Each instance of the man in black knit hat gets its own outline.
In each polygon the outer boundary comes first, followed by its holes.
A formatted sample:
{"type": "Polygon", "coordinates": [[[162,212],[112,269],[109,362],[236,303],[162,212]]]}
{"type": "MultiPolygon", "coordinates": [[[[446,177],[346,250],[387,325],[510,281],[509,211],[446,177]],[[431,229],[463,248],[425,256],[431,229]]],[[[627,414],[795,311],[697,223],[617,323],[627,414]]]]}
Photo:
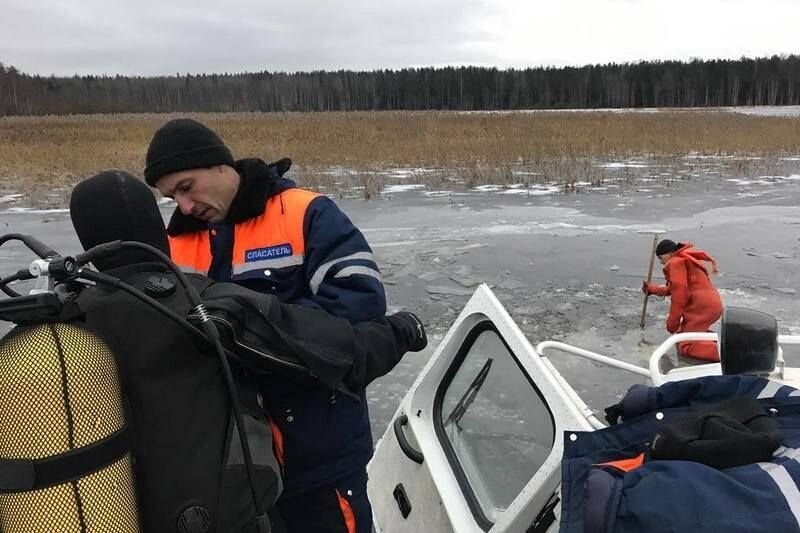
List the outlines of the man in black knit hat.
{"type": "MultiPolygon", "coordinates": [[[[253,508],[236,435],[232,428],[230,400],[217,359],[205,344],[181,326],[114,285],[108,287],[100,284],[84,289],[76,299],[88,325],[106,341],[115,353],[133,428],[133,449],[141,518],[144,531],[207,531],[186,526],[200,519],[218,532],[253,531],[253,508]]],[[[273,454],[271,424],[264,420],[251,376],[280,376],[301,391],[322,389],[348,397],[375,378],[388,372],[407,350],[419,351],[427,342],[416,316],[402,313],[355,325],[322,311],[279,303],[274,296],[258,293],[230,283],[216,283],[199,275],[188,275],[214,321],[219,322],[224,344],[237,355],[233,367],[256,471],[257,491],[264,507],[270,507],[280,490],[279,470],[273,454]]],[[[121,171],[107,171],[77,184],[70,199],[70,212],[75,230],[84,249],[114,240],[141,241],[165,253],[170,252],[161,216],[152,193],[141,181],[121,171]]],[[[191,310],[187,298],[165,266],[140,249],[127,250],[96,258],[92,263],[107,276],[118,279],[142,291],[183,318],[191,310]]],[[[276,438],[275,452],[282,446],[276,438]]]]}
{"type": "MultiPolygon", "coordinates": [[[[292,163],[286,159],[270,165],[259,159],[235,160],[221,138],[209,128],[189,118],[169,121],[155,133],[147,152],[146,181],[178,204],[168,226],[172,259],[184,269],[203,273],[218,281],[231,281],[262,292],[276,295],[281,301],[323,310],[356,324],[382,317],[386,310],[385,292],[374,256],[363,235],[329,197],[298,188],[283,175],[292,163]]],[[[268,378],[261,381],[261,392],[277,433],[283,441],[284,493],[277,504],[290,531],[301,533],[370,531],[372,526],[371,508],[366,493],[366,466],[373,452],[365,390],[358,390],[356,399],[322,389],[299,390],[286,380],[268,378]]]]}

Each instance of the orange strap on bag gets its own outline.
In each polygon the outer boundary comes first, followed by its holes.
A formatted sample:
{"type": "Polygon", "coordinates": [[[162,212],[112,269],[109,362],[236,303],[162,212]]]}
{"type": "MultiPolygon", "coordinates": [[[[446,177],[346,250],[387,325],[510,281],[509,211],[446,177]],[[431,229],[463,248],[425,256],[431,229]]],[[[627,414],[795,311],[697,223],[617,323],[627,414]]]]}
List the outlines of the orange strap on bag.
{"type": "Polygon", "coordinates": [[[592,465],[595,466],[608,466],[619,469],[624,472],[629,472],[641,466],[644,462],[644,452],[634,457],[592,465]]]}
{"type": "Polygon", "coordinates": [[[281,467],[285,467],[284,460],[284,444],[282,432],[275,422],[269,416],[268,420],[272,432],[273,444],[273,450],[276,456],[276,458],[281,467]]]}
{"type": "Polygon", "coordinates": [[[336,490],[340,508],[341,509],[345,524],[347,529],[347,533],[356,533],[356,523],[354,514],[351,506],[348,500],[342,496],[338,490],[336,490]]]}

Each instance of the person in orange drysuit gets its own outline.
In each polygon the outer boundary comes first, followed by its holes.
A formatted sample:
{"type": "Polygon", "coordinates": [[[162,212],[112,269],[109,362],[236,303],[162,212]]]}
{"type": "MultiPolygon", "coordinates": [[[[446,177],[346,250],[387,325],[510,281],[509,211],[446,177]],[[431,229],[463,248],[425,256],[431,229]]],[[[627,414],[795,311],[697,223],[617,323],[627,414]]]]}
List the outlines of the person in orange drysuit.
{"type": "MultiPolygon", "coordinates": [[[[670,334],[685,332],[709,332],[709,327],[722,316],[722,303],[718,292],[711,282],[708,270],[704,263],[710,263],[714,274],[718,272],[715,260],[704,251],[693,248],[692,243],[677,243],[666,239],[659,242],[656,249],[656,254],[662,265],[667,284],[663,285],[645,281],[642,288],[646,294],[671,297],[670,309],[666,321],[666,328],[670,334]]],[[[716,342],[710,341],[678,343],[678,355],[709,361],[720,361],[716,342]]]]}

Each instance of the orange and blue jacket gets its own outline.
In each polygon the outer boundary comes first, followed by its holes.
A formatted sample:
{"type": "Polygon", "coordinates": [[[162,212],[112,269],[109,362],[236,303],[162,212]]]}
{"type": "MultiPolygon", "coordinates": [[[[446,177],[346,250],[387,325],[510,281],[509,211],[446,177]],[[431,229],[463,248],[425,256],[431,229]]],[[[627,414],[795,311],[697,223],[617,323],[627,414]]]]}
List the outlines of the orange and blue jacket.
{"type": "MultiPolygon", "coordinates": [[[[275,294],[281,302],[321,309],[355,323],[382,317],[386,310],[385,292],[372,251],[363,235],[328,196],[296,188],[293,182],[279,176],[275,169],[257,158],[236,161],[235,167],[241,177],[240,187],[229,211],[226,222],[210,226],[176,210],[168,226],[172,258],[181,268],[205,274],[217,281],[232,281],[260,292],[275,294]]],[[[311,382],[297,383],[266,377],[260,388],[274,428],[284,471],[284,492],[287,496],[336,482],[364,468],[372,455],[372,443],[365,391],[358,391],[355,399],[311,382]]]]}
{"type": "MultiPolygon", "coordinates": [[[[634,385],[615,408],[619,408],[609,420],[613,425],[620,416],[623,422],[597,431],[585,432],[571,431],[565,434],[562,468],[560,533],[716,532],[739,533],[800,532],[800,407],[797,389],[760,377],[744,375],[724,375],[682,380],[655,387],[634,385]],[[653,444],[664,429],[677,426],[700,412],[714,410],[728,399],[751,397],[774,422],[783,435],[782,446],[759,460],[731,467],[717,467],[692,459],[655,459],[651,453],[653,444]]],[[[752,451],[752,443],[747,440],[756,436],[741,423],[732,425],[732,432],[719,431],[719,445],[710,441],[708,448],[726,460],[739,455],[730,453],[730,445],[738,442],[737,435],[750,446],[742,452],[752,451]]]]}

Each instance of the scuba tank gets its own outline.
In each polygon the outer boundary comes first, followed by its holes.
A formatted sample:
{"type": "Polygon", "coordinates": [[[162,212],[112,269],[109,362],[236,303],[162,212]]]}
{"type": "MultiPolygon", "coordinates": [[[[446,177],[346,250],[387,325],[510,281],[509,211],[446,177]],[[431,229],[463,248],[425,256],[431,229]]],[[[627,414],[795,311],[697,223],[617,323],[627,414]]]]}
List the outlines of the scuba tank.
{"type": "MultiPolygon", "coordinates": [[[[269,532],[270,524],[265,508],[280,493],[280,480],[263,455],[271,453],[269,427],[250,419],[260,408],[241,404],[220,338],[193,286],[162,251],[144,243],[125,241],[106,242],[73,257],[63,257],[27,235],[9,234],[0,237],[0,246],[8,240],[20,240],[39,256],[28,268],[0,280],[0,289],[12,298],[0,300],[0,319],[19,324],[0,341],[0,532],[102,532],[175,531],[179,533],[202,533],[230,531],[269,532]],[[85,319],[82,297],[87,282],[112,287],[174,320],[183,330],[213,346],[220,360],[208,359],[219,386],[215,398],[231,401],[223,417],[212,418],[215,425],[179,460],[160,462],[153,457],[170,458],[169,436],[176,436],[163,426],[170,419],[150,409],[163,433],[153,435],[141,412],[136,426],[136,406],[123,390],[116,362],[125,370],[124,346],[108,342],[120,352],[115,355],[106,343],[78,323],[85,319]],[[104,256],[118,254],[130,249],[144,249],[172,269],[200,321],[198,328],[148,295],[119,279],[81,266],[104,256]],[[161,501],[143,489],[137,504],[136,488],[145,473],[151,485],[167,470],[180,485],[159,491],[161,501]],[[37,286],[29,296],[21,296],[7,286],[11,281],[36,278],[37,286]],[[194,453],[199,446],[207,452],[210,444],[220,446],[220,453],[211,453],[221,464],[191,461],[205,455],[194,453]],[[207,501],[190,496],[207,493],[219,485],[219,496],[207,501]],[[123,406],[134,408],[130,433],[123,406]],[[226,520],[220,523],[212,509],[224,509],[226,520]],[[161,447],[156,450],[140,446],[145,436],[150,444],[161,447]],[[147,454],[134,462],[131,449],[147,454]],[[251,453],[249,440],[259,443],[256,454],[251,453]],[[193,489],[191,483],[200,482],[201,488],[193,489]],[[177,471],[172,466],[178,462],[183,467],[177,471]]],[[[172,293],[159,283],[151,291],[172,293]]],[[[193,375],[198,368],[185,367],[193,375]]]]}
{"type": "Polygon", "coordinates": [[[43,322],[17,326],[0,341],[0,530],[4,533],[110,531],[124,533],[140,531],[131,454],[128,440],[126,419],[114,356],[99,338],[86,330],[70,323],[43,322]]]}
{"type": "Polygon", "coordinates": [[[11,297],[0,301],[0,319],[19,324],[0,340],[0,530],[4,533],[78,533],[108,531],[119,533],[139,533],[140,527],[128,427],[114,354],[100,338],[69,320],[68,309],[53,289],[50,274],[65,275],[75,267],[73,260],[50,263],[58,255],[30,236],[10,234],[0,238],[0,245],[9,240],[20,240],[41,257],[24,270],[0,280],[0,289],[11,297]],[[29,296],[21,296],[6,286],[10,281],[37,278],[37,285],[29,296]]]}

